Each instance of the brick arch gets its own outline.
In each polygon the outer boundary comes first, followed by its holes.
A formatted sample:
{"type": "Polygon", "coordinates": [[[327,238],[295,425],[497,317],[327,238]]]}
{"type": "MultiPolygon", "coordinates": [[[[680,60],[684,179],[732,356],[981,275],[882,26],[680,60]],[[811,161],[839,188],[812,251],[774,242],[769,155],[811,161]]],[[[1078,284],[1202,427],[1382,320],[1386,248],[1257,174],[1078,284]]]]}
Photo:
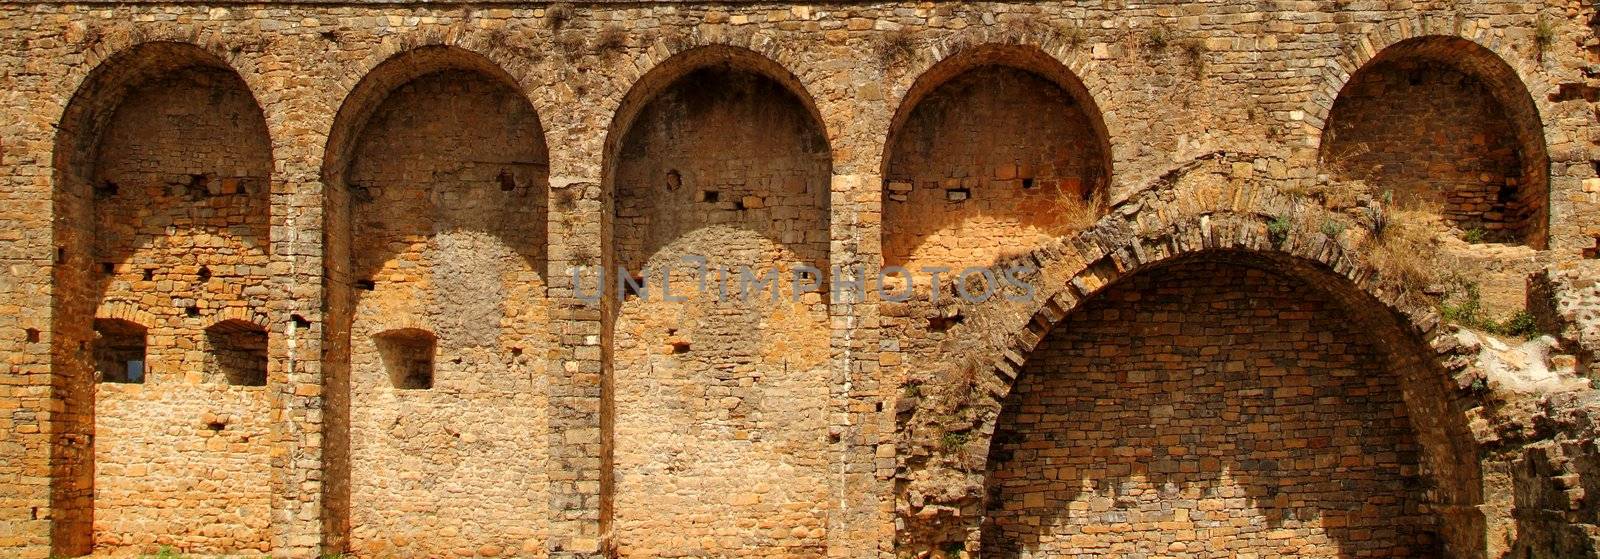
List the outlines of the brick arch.
{"type": "Polygon", "coordinates": [[[256,312],[242,307],[226,307],[214,315],[208,328],[217,326],[229,321],[252,324],[264,330],[269,328],[269,319],[265,313],[256,312]]]}
{"type": "Polygon", "coordinates": [[[323,147],[322,177],[325,184],[336,185],[341,184],[350,162],[350,157],[368,120],[394,90],[419,77],[445,70],[462,70],[479,73],[516,91],[533,107],[542,135],[548,131],[546,109],[552,108],[540,96],[532,94],[541,86],[532,79],[538,74],[528,60],[508,53],[484,33],[462,33],[452,28],[426,28],[382,43],[374,52],[343,75],[337,82],[344,99],[324,136],[328,140],[323,147]]]}
{"type": "MultiPolygon", "coordinates": [[[[787,313],[761,301],[728,313],[702,293],[688,293],[689,301],[624,297],[606,288],[601,305],[601,531],[620,555],[660,555],[670,543],[662,529],[697,517],[728,525],[733,532],[706,548],[703,553],[773,553],[820,544],[827,516],[815,510],[777,511],[774,505],[745,501],[697,480],[726,479],[754,482],[756,472],[792,466],[787,484],[769,497],[774,504],[823,489],[829,476],[820,463],[828,442],[818,437],[828,402],[822,353],[795,350],[792,357],[756,357],[771,347],[826,348],[826,307],[808,302],[787,313]],[[663,405],[653,379],[669,369],[687,398],[711,398],[724,374],[750,379],[750,390],[735,395],[750,409],[800,409],[781,425],[752,419],[760,413],[717,419],[685,413],[683,408],[663,405]],[[659,488],[653,448],[669,440],[695,459],[678,473],[685,482],[659,488]],[[777,537],[735,524],[738,517],[761,517],[807,529],[777,537]],[[665,344],[682,357],[658,364],[647,348],[665,344]],[[728,426],[767,433],[748,442],[735,439],[728,426]],[[656,498],[682,501],[686,506],[663,510],[647,505],[656,498]],[[787,465],[780,465],[794,455],[807,457],[787,465]]],[[[826,270],[831,248],[826,238],[836,149],[808,82],[791,70],[799,61],[768,35],[698,36],[648,46],[635,65],[644,69],[616,104],[603,148],[601,248],[609,282],[617,265],[658,278],[658,269],[686,278],[678,256],[703,255],[711,265],[783,269],[795,261],[826,270]]]]}
{"type": "MultiPolygon", "coordinates": [[[[1548,99],[1538,94],[1550,91],[1552,87],[1540,72],[1509,46],[1507,37],[1496,36],[1488,26],[1477,26],[1464,35],[1455,19],[1421,18],[1394,21],[1373,30],[1351,44],[1343,54],[1327,61],[1321,70],[1322,80],[1304,106],[1307,146],[1319,149],[1329,114],[1340,93],[1355,74],[1392,47],[1423,44],[1429,41],[1453,40],[1476,47],[1468,60],[1457,61],[1465,69],[1497,75],[1505,83],[1497,94],[1507,95],[1500,102],[1518,96],[1526,98],[1518,103],[1536,125],[1553,113],[1548,99]]],[[[1542,146],[1551,143],[1541,129],[1540,134],[1542,146]]]]}
{"type": "MultiPolygon", "coordinates": [[[[1026,34],[985,38],[1008,41],[959,46],[925,69],[904,92],[883,141],[880,174],[887,183],[881,190],[885,222],[883,242],[885,263],[912,256],[918,249],[901,246],[920,247],[940,233],[898,229],[907,222],[895,216],[909,212],[918,221],[939,222],[946,227],[973,219],[1010,221],[1009,227],[986,226],[986,230],[1005,229],[1004,235],[1028,235],[1019,230],[1048,230],[1064,233],[1054,216],[1063,212],[1051,207],[1056,196],[1081,190],[1085,201],[1096,201],[1091,207],[1102,208],[1109,197],[1115,177],[1111,144],[1103,109],[1072,67],[1040,47],[1025,42],[1026,34]],[[941,167],[941,160],[966,160],[965,153],[915,156],[917,138],[906,136],[930,125],[943,132],[921,131],[917,136],[973,136],[976,147],[1005,143],[983,135],[998,126],[1019,126],[1036,130],[1034,137],[1012,132],[1025,145],[1033,143],[1036,156],[1064,146],[1091,143],[1092,157],[1080,159],[1075,156],[1065,162],[1067,168],[1085,167],[1076,173],[1055,167],[1064,162],[1045,154],[1033,163],[1055,171],[1041,171],[1040,185],[1027,169],[1013,169],[1013,181],[1026,174],[1029,182],[1020,187],[998,181],[971,188],[971,196],[982,198],[982,210],[961,209],[945,215],[938,212],[950,206],[941,202],[925,207],[932,197],[921,184],[912,184],[909,193],[903,187],[914,181],[914,167],[941,167]],[[961,101],[980,104],[966,106],[961,112],[983,110],[984,93],[972,93],[973,79],[995,84],[1010,83],[1013,89],[987,89],[990,95],[1006,92],[1011,105],[997,117],[1007,123],[964,127],[959,133],[940,128],[939,119],[917,111],[931,100],[937,111],[939,92],[966,91],[961,101]],[[1049,123],[1004,121],[1005,115],[1020,112],[1049,123]],[[1067,96],[1060,100],[1053,91],[1043,97],[1029,97],[1016,91],[1047,91],[1052,85],[1067,96]],[[911,157],[910,169],[893,169],[897,155],[911,157]],[[890,200],[895,181],[900,181],[901,195],[893,199],[912,206],[896,206],[890,200]],[[1024,99],[1033,104],[1034,112],[1021,108],[1024,99]]],[[[985,156],[991,160],[998,153],[1027,157],[1029,149],[989,148],[985,156]]],[[[969,169],[961,167],[959,173],[920,177],[926,179],[968,176],[969,169]]],[[[959,142],[939,142],[949,149],[958,149],[959,142]]],[[[972,241],[970,231],[959,234],[972,241]]],[[[992,178],[980,172],[971,176],[992,178]]]]}
{"type": "MultiPolygon", "coordinates": [[[[74,99],[98,82],[140,81],[123,79],[106,80],[100,76],[120,73],[113,65],[152,45],[168,44],[180,46],[189,52],[167,60],[157,61],[156,72],[163,66],[174,68],[199,60],[205,64],[231,70],[242,80],[262,111],[268,125],[268,133],[274,154],[291,152],[294,145],[289,135],[279,133],[276,123],[281,122],[280,112],[287,109],[284,92],[267,78],[270,69],[263,66],[261,54],[241,48],[244,37],[197,25],[142,24],[113,26],[105,30],[99,41],[84,51],[84,62],[70,66],[70,73],[60,82],[69,86],[74,99]]],[[[57,122],[68,123],[72,104],[63,107],[64,114],[57,122]]]]}
{"type": "MultiPolygon", "coordinates": [[[[413,330],[429,331],[444,346],[470,356],[445,365],[440,378],[452,384],[474,376],[498,379],[440,392],[411,393],[415,414],[406,418],[435,417],[430,429],[451,421],[471,421],[490,429],[519,429],[517,462],[475,446],[450,449],[452,461],[494,460],[496,476],[463,477],[466,472],[430,463],[427,473],[490,495],[522,491],[533,502],[541,497],[544,454],[530,451],[544,444],[544,400],[534,383],[544,371],[543,348],[554,342],[548,324],[549,121],[562,107],[552,104],[553,92],[536,79],[546,74],[509,45],[504,31],[469,31],[457,26],[429,26],[387,39],[337,82],[344,96],[327,132],[321,167],[328,247],[323,256],[328,275],[322,370],[327,398],[323,524],[329,548],[366,549],[378,534],[484,522],[493,515],[503,524],[546,530],[546,508],[517,506],[516,500],[501,494],[491,506],[465,506],[463,493],[423,488],[402,489],[381,483],[395,468],[392,459],[417,442],[369,427],[401,411],[384,398],[383,361],[374,333],[413,330]],[[432,275],[427,268],[405,271],[395,263],[411,258],[441,267],[460,266],[453,273],[432,275]],[[412,499],[450,512],[426,519],[410,515],[412,499]],[[507,378],[527,378],[526,396],[504,397],[507,378]],[[525,347],[529,356],[503,359],[474,358],[498,352],[517,357],[525,347]]],[[[398,552],[428,555],[453,544],[441,539],[411,539],[398,552]]],[[[512,534],[496,531],[473,535],[511,548],[512,534]]]]}
{"type": "MultiPolygon", "coordinates": [[[[68,556],[86,553],[96,542],[98,531],[114,542],[127,525],[95,526],[96,509],[140,506],[115,496],[124,488],[97,486],[94,444],[115,445],[133,440],[116,431],[96,433],[96,413],[128,420],[134,416],[116,407],[125,401],[104,394],[89,381],[93,366],[75,348],[93,338],[92,318],[105,314],[129,316],[147,327],[187,328],[170,307],[135,307],[126,301],[127,281],[139,279],[121,264],[143,254],[170,273],[168,264],[187,261],[190,256],[153,240],[172,236],[159,228],[143,229],[125,214],[111,213],[123,227],[109,236],[95,225],[99,218],[93,181],[109,168],[137,184],[122,193],[149,208],[172,208],[173,213],[148,218],[148,223],[193,211],[193,207],[159,201],[157,172],[119,164],[101,152],[110,131],[124,140],[140,136],[140,131],[113,129],[126,102],[153,103],[195,110],[191,115],[217,116],[210,108],[159,96],[168,91],[149,87],[168,77],[185,81],[178,94],[193,94],[188,85],[212,88],[240,120],[225,125],[221,119],[204,120],[197,136],[185,131],[162,138],[207,138],[231,126],[241,126],[249,136],[219,156],[227,162],[194,157],[182,147],[164,146],[153,156],[164,165],[180,165],[195,178],[188,188],[207,183],[225,195],[249,194],[248,201],[228,204],[233,213],[218,212],[194,223],[194,228],[220,230],[242,225],[248,231],[230,236],[255,263],[226,285],[260,281],[265,277],[270,241],[268,189],[272,180],[275,142],[260,95],[271,95],[255,59],[229,43],[232,38],[186,26],[119,26],[111,29],[64,82],[76,87],[61,113],[52,155],[53,241],[58,251],[53,275],[52,355],[53,389],[68,411],[52,417],[52,463],[53,552],[68,556]],[[97,245],[103,237],[113,243],[102,270],[94,266],[97,245]],[[112,402],[110,411],[96,409],[103,401],[112,402]],[[235,176],[229,170],[237,167],[244,172],[235,176]]],[[[183,453],[184,458],[204,462],[206,454],[183,453]]],[[[235,290],[223,297],[251,298],[235,290]]],[[[129,118],[151,116],[148,112],[134,111],[129,118]]],[[[154,350],[171,352],[171,346],[154,345],[154,350]]]]}
{"type": "MultiPolygon", "coordinates": [[[[695,71],[720,68],[751,74],[773,82],[796,98],[811,120],[811,125],[822,133],[831,166],[836,164],[832,137],[827,129],[828,124],[806,84],[780,60],[788,58],[775,41],[764,35],[738,35],[689,38],[681,41],[660,41],[646,50],[639,64],[650,69],[636,80],[615,109],[613,119],[607,129],[604,147],[601,191],[612,206],[603,220],[604,258],[612,258],[614,207],[618,197],[615,184],[621,150],[642,111],[681,79],[695,71]],[[701,46],[700,41],[712,42],[701,46]]],[[[824,197],[824,211],[831,201],[824,197]]]]}
{"type": "Polygon", "coordinates": [[[62,82],[75,84],[70,98],[58,120],[58,129],[52,154],[59,190],[63,172],[72,172],[85,163],[93,144],[121,101],[130,90],[149,80],[174,71],[197,66],[215,68],[227,71],[242,80],[259,110],[263,107],[260,93],[272,90],[260,77],[255,60],[232,52],[218,33],[202,33],[196,28],[158,28],[130,27],[115,29],[87,53],[85,63],[73,67],[73,73],[62,82]]]}
{"type": "Polygon", "coordinates": [[[1063,59],[1064,50],[1050,51],[1025,41],[1026,35],[1002,35],[988,42],[966,45],[949,39],[930,49],[937,55],[927,67],[919,67],[914,81],[903,86],[897,85],[897,108],[886,132],[880,164],[886,174],[891,151],[905,122],[920,102],[930,93],[951,80],[978,67],[992,65],[1019,69],[1042,77],[1065,90],[1083,107],[1092,125],[1105,160],[1103,166],[1108,177],[1114,176],[1110,134],[1107,122],[1113,117],[1096,100],[1096,96],[1082,77],[1090,58],[1082,53],[1063,59]]]}
{"type": "MultiPolygon", "coordinates": [[[[1453,556],[1471,556],[1482,551],[1483,517],[1476,507],[1483,502],[1476,444],[1465,413],[1471,404],[1456,391],[1456,377],[1468,366],[1469,359],[1451,359],[1456,348],[1431,308],[1418,303],[1365,264],[1362,256],[1317,232],[1296,229],[1276,242],[1267,232],[1275,212],[1222,210],[1193,216],[1131,215],[1129,221],[1138,223],[1139,233],[1121,227],[1108,217],[1098,228],[1020,256],[1018,261],[1038,266],[1038,295],[1022,306],[991,311],[973,308],[967,321],[977,327],[1003,328],[966,365],[978,369],[974,407],[980,411],[971,432],[978,435],[968,449],[976,460],[965,463],[973,472],[988,472],[992,438],[1003,412],[1003,405],[1032,353],[1058,323],[1118,281],[1186,261],[1221,261],[1263,268],[1326,290],[1355,322],[1374,331],[1372,339],[1399,375],[1414,432],[1422,442],[1424,466],[1438,484],[1432,503],[1443,518],[1440,530],[1453,556]]],[[[978,545],[978,519],[964,518],[969,549],[978,545]]]]}
{"type": "Polygon", "coordinates": [[[146,328],[154,327],[157,322],[156,317],[140,308],[138,304],[133,302],[122,302],[109,302],[96,309],[94,319],[116,319],[134,323],[146,328]]]}
{"type": "MultiPolygon", "coordinates": [[[[1347,118],[1365,104],[1355,102],[1367,98],[1350,94],[1349,87],[1356,77],[1385,68],[1396,62],[1426,62],[1464,74],[1480,82],[1508,121],[1519,169],[1512,173],[1520,180],[1510,201],[1499,200],[1493,210],[1447,209],[1446,216],[1476,223],[1487,212],[1505,213],[1511,217],[1501,222],[1497,216],[1491,228],[1506,224],[1509,237],[1500,240],[1525,243],[1536,248],[1544,248],[1549,232],[1551,165],[1543,115],[1548,113],[1547,99],[1532,93],[1545,90],[1543,83],[1526,81],[1525,77],[1542,78],[1510,54],[1499,40],[1481,33],[1464,36],[1432,29],[1395,24],[1367,37],[1345,57],[1330,62],[1324,83],[1307,109],[1309,144],[1316,146],[1318,168],[1325,173],[1340,168],[1329,161],[1342,156],[1328,152],[1336,145],[1342,145],[1333,134],[1342,114],[1347,118]]],[[[1482,153],[1494,168],[1509,161],[1482,153]]]]}

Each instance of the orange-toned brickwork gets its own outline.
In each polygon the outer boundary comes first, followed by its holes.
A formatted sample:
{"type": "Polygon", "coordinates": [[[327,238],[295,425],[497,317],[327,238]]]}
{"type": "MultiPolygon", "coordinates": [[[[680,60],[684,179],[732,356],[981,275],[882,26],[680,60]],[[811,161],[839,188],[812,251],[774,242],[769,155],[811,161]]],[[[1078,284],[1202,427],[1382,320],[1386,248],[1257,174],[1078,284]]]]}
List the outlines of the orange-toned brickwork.
{"type": "Polygon", "coordinates": [[[0,479],[0,555],[33,558],[151,554],[396,557],[933,557],[1103,554],[1343,554],[1499,557],[1594,555],[1593,442],[1593,266],[1600,226],[1594,6],[1511,1],[1268,3],[1234,0],[1200,4],[599,2],[514,4],[79,2],[0,3],[0,479]],[[1034,289],[968,305],[922,274],[909,303],[853,294],[886,265],[1023,266],[1034,289]],[[1490,338],[1444,289],[1378,263],[1423,259],[1449,235],[1506,246],[1449,242],[1477,267],[1452,279],[1476,283],[1496,314],[1551,336],[1490,338]],[[721,301],[700,293],[692,257],[777,274],[778,301],[721,301]],[[1441,193],[1445,222],[1420,230],[1393,221],[1406,191],[1441,193]],[[1133,402],[1018,420],[1044,394],[1133,402]],[[1080,484],[1066,497],[1060,467],[1006,446],[1019,436],[1064,452],[1080,484]],[[1218,303],[1204,312],[1152,311],[1145,287],[1218,303]],[[1194,420],[1131,433],[1111,424],[1168,413],[1194,420]],[[803,265],[823,292],[792,299],[788,273],[803,265]],[[617,265],[650,281],[648,295],[616,293],[617,265]],[[1428,238],[1415,250],[1384,251],[1382,229],[1428,238]],[[1132,377],[1087,387],[1043,369],[1132,377]],[[1214,522],[1226,522],[1242,548],[1218,551],[1214,522]],[[1374,433],[1360,444],[1331,435],[1353,422],[1374,433]],[[1283,376],[1240,377],[1234,363],[1256,363],[1283,376]],[[1320,290],[1257,296],[1252,289],[1287,285],[1320,290]],[[1062,341],[1097,352],[1087,363],[1069,358],[1062,341]],[[664,301],[661,272],[688,301],[664,301]],[[1160,345],[1165,327],[1200,329],[1160,345]],[[1064,441],[1051,417],[1083,427],[1064,441]],[[1050,524],[1029,511],[1065,506],[1050,524]],[[1247,393],[1273,378],[1273,400],[1247,393]]]}

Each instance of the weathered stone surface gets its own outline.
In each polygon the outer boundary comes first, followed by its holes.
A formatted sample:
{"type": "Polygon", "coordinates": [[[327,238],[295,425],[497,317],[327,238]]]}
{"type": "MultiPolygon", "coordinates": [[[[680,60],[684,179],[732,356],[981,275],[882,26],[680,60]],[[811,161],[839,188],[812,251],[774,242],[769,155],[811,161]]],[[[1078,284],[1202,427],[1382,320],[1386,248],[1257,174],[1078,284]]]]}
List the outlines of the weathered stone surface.
{"type": "MultiPolygon", "coordinates": [[[[1435,310],[1367,262],[1359,243],[1307,219],[1333,198],[1371,198],[1383,189],[1440,195],[1459,236],[1524,245],[1496,251],[1468,247],[1499,310],[1514,311],[1523,275],[1549,266],[1547,284],[1527,291],[1591,377],[1593,255],[1600,225],[1594,182],[1594,6],[1509,1],[1259,3],[0,3],[0,550],[9,557],[152,552],[166,544],[197,553],[267,553],[282,558],[351,550],[361,556],[603,556],[871,557],[1005,550],[994,532],[1059,496],[1023,491],[1019,502],[986,500],[989,471],[1004,471],[1006,483],[1029,488],[1046,469],[991,460],[995,432],[1087,451],[1093,457],[1133,446],[1106,438],[1073,440],[1060,426],[1001,422],[1052,383],[1040,371],[1074,360],[1050,352],[1069,336],[1096,350],[1161,356],[1137,324],[1200,328],[1193,347],[1249,353],[1301,389],[1328,392],[1316,403],[1383,429],[1363,446],[1360,464],[1335,466],[1354,487],[1295,493],[1319,470],[1278,468],[1295,488],[1279,495],[1311,494],[1330,508],[1383,499],[1346,519],[1393,513],[1394,524],[1366,531],[1333,526],[1316,507],[1251,496],[1249,480],[1212,485],[1246,494],[1192,506],[1135,482],[1127,502],[1103,501],[1104,486],[1080,494],[1107,507],[1034,528],[1044,549],[1080,539],[1138,547],[1153,555],[1223,555],[1212,536],[1186,531],[1212,517],[1280,524],[1245,541],[1265,555],[1359,550],[1402,555],[1431,532],[1451,556],[1594,555],[1595,483],[1588,391],[1503,403],[1474,387],[1484,376],[1435,310]],[[598,305],[581,298],[602,265],[688,274],[678,256],[694,253],[736,264],[817,267],[830,288],[888,265],[1034,263],[1036,292],[980,305],[954,303],[960,285],[921,278],[912,302],[807,294],[794,304],[677,303],[613,296],[598,305]],[[1251,315],[1248,298],[1227,298],[1215,309],[1240,333],[1206,332],[1205,313],[1134,311],[1155,303],[1118,297],[1133,285],[1176,293],[1244,293],[1277,283],[1259,276],[1229,276],[1238,266],[1320,289],[1315,297],[1261,298],[1311,315],[1251,315]],[[1069,219],[1035,190],[1106,201],[1100,220],[1069,219]],[[95,366],[124,372],[143,329],[145,385],[95,383],[95,366]],[[1156,526],[1107,532],[1149,512],[1156,526]]],[[[1275,398],[1212,407],[1222,414],[1257,410],[1290,425],[1266,433],[1211,418],[1183,425],[1212,439],[1161,444],[1210,473],[1275,449],[1229,449],[1203,442],[1252,438],[1309,453],[1329,418],[1273,407],[1275,398]]],[[[1067,390],[1146,399],[1127,412],[1176,421],[1172,392],[1147,375],[1198,358],[1104,360],[1138,375],[1119,385],[1067,390]]],[[[1158,464],[1154,459],[1083,461],[1083,468],[1158,464]]],[[[1103,413],[1068,417],[1116,434],[1103,413]]]]}

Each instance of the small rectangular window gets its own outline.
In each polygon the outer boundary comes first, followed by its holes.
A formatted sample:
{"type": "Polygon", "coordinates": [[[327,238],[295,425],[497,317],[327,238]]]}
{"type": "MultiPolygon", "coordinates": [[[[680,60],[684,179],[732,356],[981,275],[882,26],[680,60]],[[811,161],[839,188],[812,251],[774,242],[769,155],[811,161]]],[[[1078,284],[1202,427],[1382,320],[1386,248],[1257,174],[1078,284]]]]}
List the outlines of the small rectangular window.
{"type": "Polygon", "coordinates": [[[146,349],[147,332],[145,327],[130,321],[106,318],[94,320],[95,339],[91,347],[99,382],[120,383],[145,383],[146,349]]]}

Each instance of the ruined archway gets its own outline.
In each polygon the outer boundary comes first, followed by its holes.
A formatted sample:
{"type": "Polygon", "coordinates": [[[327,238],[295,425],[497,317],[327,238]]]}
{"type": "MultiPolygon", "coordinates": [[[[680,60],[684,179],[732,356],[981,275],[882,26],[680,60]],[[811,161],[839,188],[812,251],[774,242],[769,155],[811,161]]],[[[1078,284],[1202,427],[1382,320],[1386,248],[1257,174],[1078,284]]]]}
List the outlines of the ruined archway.
{"type": "Polygon", "coordinates": [[[1550,161],[1538,108],[1515,70],[1494,52],[1470,40],[1451,36],[1421,36],[1400,41],[1384,48],[1354,72],[1340,90],[1327,117],[1320,145],[1319,166],[1330,178],[1340,181],[1361,181],[1370,194],[1403,205],[1417,205],[1436,210],[1471,241],[1519,243],[1543,249],[1548,239],[1550,161]]]}
{"type": "Polygon", "coordinates": [[[1094,555],[1276,553],[1291,548],[1297,556],[1447,556],[1467,556],[1480,546],[1470,517],[1438,513],[1459,504],[1441,500],[1473,481],[1437,469],[1456,447],[1440,418],[1414,415],[1434,413],[1439,403],[1407,401],[1440,396],[1441,374],[1421,360],[1430,349],[1383,317],[1381,303],[1344,286],[1315,266],[1284,257],[1233,250],[1207,250],[1148,264],[1087,295],[1048,331],[1025,360],[1000,413],[988,452],[982,548],[986,557],[1094,555]],[[1423,457],[1425,445],[1435,453],[1432,462],[1423,457]]]}
{"type": "Polygon", "coordinates": [[[937,336],[936,355],[947,356],[907,376],[897,409],[902,437],[897,478],[898,543],[904,551],[958,548],[981,549],[991,449],[1000,450],[1005,442],[992,443],[1012,391],[1048,335],[1068,318],[1116,286],[1152,272],[1158,283],[1167,263],[1198,262],[1272,271],[1299,283],[1319,287],[1374,350],[1399,384],[1417,451],[1417,470],[1426,488],[1422,501],[1437,518],[1437,539],[1452,556],[1477,556],[1484,551],[1486,534],[1503,532],[1505,518],[1486,519],[1480,505],[1504,506],[1503,499],[1486,504],[1476,438],[1468,425],[1476,399],[1465,389],[1469,359],[1453,354],[1459,346],[1440,326],[1432,304],[1372,269],[1338,240],[1308,228],[1274,229],[1268,226],[1280,215],[1311,216],[1321,210],[1296,197],[1263,190],[1236,171],[1248,155],[1195,161],[1184,173],[1125,202],[1088,231],[1051,241],[996,268],[1024,263],[1038,271],[1022,276],[1036,288],[976,303],[961,303],[949,287],[939,294],[941,305],[893,305],[884,315],[943,321],[953,325],[937,336]]]}
{"type": "Polygon", "coordinates": [[[364,553],[448,554],[462,548],[543,551],[547,523],[546,356],[553,345],[546,295],[548,156],[541,119],[515,79],[482,55],[457,47],[431,45],[400,53],[376,67],[351,90],[331,130],[324,168],[327,195],[329,334],[327,353],[329,490],[325,498],[335,544],[364,553]],[[426,343],[396,344],[395,332],[426,332],[426,343]],[[397,359],[415,372],[395,373],[397,359]]]}
{"type": "Polygon", "coordinates": [[[1034,47],[993,44],[970,47],[934,65],[915,81],[894,118],[884,156],[883,247],[884,265],[916,269],[926,266],[960,267],[992,264],[997,258],[1028,250],[1046,239],[1072,233],[1089,226],[1105,211],[1111,174],[1110,146],[1098,106],[1081,81],[1060,62],[1034,47]]]}
{"type": "Polygon", "coordinates": [[[271,413],[265,387],[234,385],[202,375],[210,356],[178,342],[203,337],[205,327],[217,317],[266,307],[272,147],[261,109],[246,82],[218,55],[190,43],[149,41],[109,57],[87,77],[64,111],[54,150],[56,267],[53,354],[54,379],[68,415],[56,424],[53,548],[59,553],[152,552],[160,542],[200,552],[269,551],[271,413]],[[91,346],[96,316],[132,318],[148,331],[137,383],[94,383],[91,346]],[[231,471],[226,481],[212,480],[206,473],[222,467],[231,471]],[[148,527],[153,522],[166,525],[159,543],[148,527]],[[206,527],[190,521],[201,516],[218,518],[206,527]],[[173,421],[193,428],[172,429],[173,421]]]}
{"type": "Polygon", "coordinates": [[[809,275],[823,286],[829,261],[829,189],[831,158],[826,134],[810,97],[786,69],[751,51],[733,47],[702,47],[679,53],[648,72],[626,95],[608,132],[603,190],[610,205],[602,224],[607,272],[622,268],[653,283],[642,296],[606,288],[603,341],[605,385],[602,524],[620,554],[630,556],[717,555],[735,550],[759,556],[822,556],[826,545],[827,493],[828,320],[824,295],[793,296],[787,278],[803,265],[817,269],[809,275]],[[780,296],[718,299],[717,289],[695,290],[699,267],[685,258],[704,257],[708,267],[778,272],[780,296]],[[665,301],[660,278],[669,272],[684,301],[665,301]],[[718,526],[716,535],[683,533],[685,526],[718,526]]]}

